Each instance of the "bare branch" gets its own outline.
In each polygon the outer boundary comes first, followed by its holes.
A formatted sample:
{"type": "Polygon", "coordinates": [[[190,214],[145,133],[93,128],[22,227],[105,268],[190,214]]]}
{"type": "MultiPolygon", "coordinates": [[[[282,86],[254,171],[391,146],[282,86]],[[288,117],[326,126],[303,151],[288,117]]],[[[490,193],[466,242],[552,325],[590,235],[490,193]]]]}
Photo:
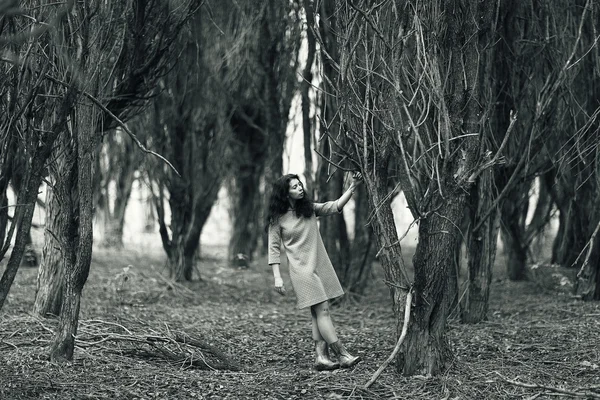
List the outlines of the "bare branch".
{"type": "Polygon", "coordinates": [[[412,303],[413,291],[411,287],[406,295],[404,317],[403,327],[399,338],[391,354],[372,376],[368,382],[364,385],[363,389],[368,389],[378,378],[386,367],[394,360],[400,349],[400,348],[406,337],[410,320],[410,316],[412,303]]]}

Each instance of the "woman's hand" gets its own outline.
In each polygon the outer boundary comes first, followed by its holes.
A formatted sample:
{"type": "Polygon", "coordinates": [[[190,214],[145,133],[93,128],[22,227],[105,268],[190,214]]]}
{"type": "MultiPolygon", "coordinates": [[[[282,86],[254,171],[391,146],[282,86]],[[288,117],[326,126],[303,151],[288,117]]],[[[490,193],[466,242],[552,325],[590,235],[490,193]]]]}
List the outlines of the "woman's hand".
{"type": "Polygon", "coordinates": [[[355,188],[362,183],[363,178],[361,173],[358,171],[354,171],[352,175],[352,177],[351,188],[355,188]]]}
{"type": "Polygon", "coordinates": [[[283,283],[283,279],[280,277],[276,277],[275,280],[275,290],[281,295],[285,295],[286,291],[285,287],[283,283]]]}

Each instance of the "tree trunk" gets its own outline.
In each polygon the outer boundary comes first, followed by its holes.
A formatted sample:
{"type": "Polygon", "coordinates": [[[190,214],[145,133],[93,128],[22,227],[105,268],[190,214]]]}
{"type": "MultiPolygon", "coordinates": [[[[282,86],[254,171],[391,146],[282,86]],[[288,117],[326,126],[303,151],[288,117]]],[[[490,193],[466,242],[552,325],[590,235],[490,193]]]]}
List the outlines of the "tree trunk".
{"type": "Polygon", "coordinates": [[[346,268],[342,275],[342,286],[349,292],[356,294],[363,294],[368,285],[371,276],[372,266],[376,253],[373,230],[368,224],[369,211],[368,206],[368,198],[366,190],[362,184],[357,189],[353,197],[355,202],[355,208],[354,213],[355,217],[354,234],[354,238],[351,244],[350,253],[350,258],[346,264],[346,268]]]}
{"type": "MultiPolygon", "coordinates": [[[[343,281],[345,272],[349,261],[349,243],[345,220],[343,214],[339,213],[319,220],[321,236],[330,259],[339,278],[343,281]]],[[[318,188],[318,201],[323,202],[337,199],[341,194],[343,190],[343,182],[344,176],[342,171],[337,171],[327,183],[329,166],[326,161],[321,161],[317,174],[318,188]]],[[[329,140],[325,139],[322,141],[326,147],[329,140]]]]}
{"type": "Polygon", "coordinates": [[[66,175],[57,176],[56,185],[60,186],[60,198],[62,215],[68,222],[61,232],[61,237],[65,279],[64,294],[56,335],[50,351],[50,357],[52,361],[72,360],[77,331],[82,290],[88,278],[91,263],[93,239],[93,200],[92,177],[92,160],[94,148],[95,120],[93,106],[90,101],[85,101],[76,108],[75,113],[76,117],[75,134],[70,144],[67,135],[63,134],[63,143],[69,147],[74,141],[75,149],[65,164],[69,169],[66,175]],[[58,182],[66,178],[62,184],[58,182]]]}
{"type": "MultiPolygon", "coordinates": [[[[10,242],[10,238],[5,237],[7,233],[9,210],[8,203],[7,190],[13,174],[13,162],[16,151],[15,142],[13,135],[6,133],[7,137],[0,146],[0,252],[5,245],[5,242],[10,242]]],[[[4,255],[0,255],[0,259],[1,261],[4,255]]]]}
{"type": "MultiPolygon", "coordinates": [[[[260,235],[262,231],[262,216],[263,198],[260,188],[261,177],[264,172],[267,152],[266,141],[263,133],[252,127],[242,118],[234,114],[231,121],[232,126],[236,140],[234,144],[234,151],[237,156],[233,158],[234,168],[228,189],[231,201],[230,210],[232,222],[232,233],[228,249],[230,262],[239,254],[242,254],[251,261],[257,248],[260,235]]],[[[261,124],[261,119],[254,121],[257,125],[261,124]]]]}
{"type": "Polygon", "coordinates": [[[262,220],[262,197],[260,192],[261,166],[257,163],[244,173],[238,172],[234,178],[232,178],[230,187],[231,199],[232,233],[229,244],[229,261],[233,260],[240,254],[251,261],[257,248],[259,236],[261,232],[262,220]]]}
{"type": "MultiPolygon", "coordinates": [[[[217,183],[213,183],[211,187],[198,188],[202,193],[194,192],[193,188],[182,183],[183,186],[177,187],[171,186],[171,196],[170,201],[172,237],[165,243],[168,237],[163,235],[163,246],[167,249],[168,263],[171,278],[177,281],[192,281],[195,264],[195,255],[199,247],[199,241],[202,230],[209,216],[213,205],[216,200],[220,186],[220,178],[215,178],[217,183]]],[[[165,221],[161,219],[161,230],[165,230],[165,221]]],[[[191,170],[187,174],[194,174],[191,170]]],[[[192,152],[187,152],[189,157],[192,152]]],[[[163,214],[159,209],[159,215],[163,214]]]]}
{"type": "MultiPolygon", "coordinates": [[[[388,179],[387,164],[383,159],[374,178],[363,173],[365,188],[368,194],[369,206],[374,212],[372,226],[375,243],[375,250],[384,272],[384,278],[390,292],[392,307],[395,318],[395,325],[397,336],[401,334],[403,323],[403,315],[406,297],[409,289],[410,283],[407,275],[391,206],[391,200],[388,194],[387,183],[388,179]]],[[[401,369],[403,368],[398,362],[397,367],[401,369]]],[[[397,360],[401,360],[400,354],[397,360]]]]}
{"type": "Polygon", "coordinates": [[[313,84],[313,75],[312,70],[316,53],[316,42],[313,30],[315,26],[315,18],[313,4],[312,0],[303,0],[303,7],[305,11],[307,28],[306,29],[307,57],[303,72],[303,78],[300,85],[301,91],[301,101],[304,151],[304,156],[305,166],[304,175],[306,182],[306,186],[311,199],[313,197],[315,189],[313,179],[312,144],[316,118],[311,119],[310,114],[312,102],[310,96],[311,89],[313,84]]]}
{"type": "Polygon", "coordinates": [[[460,234],[458,230],[466,202],[464,193],[440,201],[437,212],[419,222],[419,241],[413,260],[415,270],[412,320],[398,360],[398,368],[406,375],[418,374],[431,375],[442,372],[450,352],[445,333],[447,319],[452,301],[452,292],[448,290],[448,274],[450,269],[454,268],[455,251],[460,234]]]}
{"type": "Polygon", "coordinates": [[[60,247],[61,247],[57,234],[65,229],[63,226],[67,221],[61,213],[60,205],[53,188],[49,187],[47,191],[46,204],[46,224],[44,238],[44,245],[42,253],[42,260],[38,271],[36,295],[33,308],[33,312],[38,315],[43,317],[50,316],[58,316],[62,305],[64,282],[64,269],[60,247]]]}
{"type": "Polygon", "coordinates": [[[469,210],[471,216],[472,226],[481,225],[475,230],[469,230],[467,247],[468,257],[468,273],[467,288],[461,313],[461,319],[463,323],[477,323],[487,319],[488,305],[493,268],[495,261],[500,215],[499,211],[496,207],[484,221],[479,221],[478,217],[486,214],[492,205],[494,200],[493,191],[493,171],[486,171],[481,175],[476,184],[471,190],[469,210]]]}
{"type": "MultiPolygon", "coordinates": [[[[526,225],[526,219],[528,211],[530,182],[519,182],[510,189],[501,204],[501,230],[502,238],[506,260],[506,272],[509,279],[513,281],[518,281],[526,279],[527,252],[526,225]]],[[[504,168],[497,179],[498,187],[504,187],[508,181],[510,175],[513,173],[514,169],[510,168],[504,168]]]]}
{"type": "Polygon", "coordinates": [[[102,242],[99,244],[104,247],[121,249],[123,246],[123,232],[125,220],[125,215],[128,203],[130,199],[135,179],[135,173],[140,161],[140,152],[134,148],[132,141],[126,139],[123,144],[125,148],[123,156],[124,160],[120,163],[115,179],[116,186],[114,203],[111,211],[110,206],[106,204],[104,219],[104,234],[102,242]]]}
{"type": "Polygon", "coordinates": [[[15,242],[8,262],[0,281],[0,310],[2,309],[21,262],[22,257],[25,250],[30,232],[31,224],[35,208],[35,204],[41,179],[39,174],[42,169],[47,156],[36,154],[33,158],[31,172],[29,172],[23,190],[20,191],[17,198],[17,202],[20,206],[17,208],[13,222],[17,227],[15,242]]]}
{"type": "Polygon", "coordinates": [[[193,274],[195,262],[194,258],[195,252],[189,253],[186,249],[182,242],[181,244],[174,245],[168,257],[168,265],[171,276],[172,279],[178,282],[187,281],[191,281],[193,278],[193,274]]]}
{"type": "Polygon", "coordinates": [[[46,162],[51,154],[54,143],[58,135],[65,125],[69,110],[76,98],[74,91],[69,88],[65,94],[60,107],[57,111],[59,117],[53,123],[49,132],[45,137],[43,144],[38,144],[31,156],[31,163],[26,171],[24,175],[24,182],[18,194],[17,203],[23,206],[17,208],[13,222],[17,224],[17,233],[9,261],[0,281],[0,311],[3,306],[22,259],[23,254],[26,248],[30,233],[31,225],[43,172],[46,167],[46,162]]]}

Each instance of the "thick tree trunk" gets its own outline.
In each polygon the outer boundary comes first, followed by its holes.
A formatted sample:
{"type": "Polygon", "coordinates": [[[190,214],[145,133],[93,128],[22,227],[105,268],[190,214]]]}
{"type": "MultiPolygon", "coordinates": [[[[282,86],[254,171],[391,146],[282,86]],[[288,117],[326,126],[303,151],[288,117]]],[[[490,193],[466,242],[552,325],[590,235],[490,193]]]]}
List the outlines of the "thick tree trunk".
{"type": "Polygon", "coordinates": [[[56,335],[51,347],[50,356],[52,361],[72,360],[77,331],[82,290],[88,278],[91,263],[93,239],[93,200],[92,177],[92,160],[94,148],[95,118],[92,104],[88,101],[81,104],[76,108],[75,136],[69,144],[68,137],[62,137],[66,146],[76,145],[72,155],[64,165],[70,168],[66,175],[58,175],[56,185],[61,187],[60,194],[61,210],[68,223],[61,232],[61,237],[65,280],[64,295],[56,335]],[[58,183],[65,178],[64,182],[58,183]]]}
{"type": "Polygon", "coordinates": [[[500,215],[499,210],[494,209],[484,221],[480,221],[476,218],[487,213],[493,203],[493,171],[486,171],[480,177],[476,184],[471,190],[469,209],[471,216],[472,226],[480,225],[477,230],[468,232],[467,254],[468,258],[468,271],[467,288],[461,310],[461,319],[463,323],[477,323],[487,319],[488,305],[493,268],[495,261],[500,215]]]}
{"type": "Polygon", "coordinates": [[[192,199],[192,203],[188,203],[174,194],[185,195],[185,192],[172,191],[172,196],[170,200],[171,214],[171,224],[173,231],[172,236],[169,242],[163,244],[167,250],[168,264],[171,278],[177,281],[192,281],[195,264],[195,255],[199,248],[199,241],[202,230],[210,214],[211,209],[217,197],[220,185],[216,185],[212,190],[204,189],[209,191],[202,196],[197,193],[191,193],[187,195],[192,199]]]}
{"type": "Polygon", "coordinates": [[[455,251],[460,234],[457,229],[463,216],[466,201],[464,193],[440,201],[438,211],[419,222],[419,240],[413,262],[415,268],[414,287],[414,307],[412,313],[412,320],[398,360],[398,368],[406,375],[413,375],[417,374],[432,375],[443,371],[450,352],[446,337],[446,323],[452,301],[451,291],[448,290],[448,275],[455,262],[455,251]]]}
{"type": "Polygon", "coordinates": [[[44,246],[42,252],[42,260],[38,271],[36,295],[33,310],[34,313],[42,317],[59,315],[62,304],[64,284],[64,267],[57,235],[57,233],[66,229],[62,226],[68,222],[61,213],[60,204],[53,189],[49,188],[47,192],[46,203],[46,224],[44,238],[44,246]]]}
{"type": "Polygon", "coordinates": [[[50,131],[46,136],[44,142],[36,147],[31,156],[31,163],[24,175],[24,181],[17,198],[17,204],[23,205],[16,210],[14,221],[17,225],[17,232],[14,246],[12,250],[10,259],[0,281],[0,310],[1,310],[13,282],[22,259],[23,254],[26,248],[30,233],[31,225],[43,172],[46,167],[46,162],[51,154],[54,143],[58,135],[57,132],[62,131],[67,119],[68,111],[75,100],[75,92],[69,88],[58,112],[59,117],[52,125],[50,131]]]}
{"type": "Polygon", "coordinates": [[[181,244],[173,247],[168,257],[168,265],[171,276],[172,279],[178,282],[187,281],[191,281],[193,277],[195,259],[194,258],[195,252],[189,253],[183,244],[181,244]]]}

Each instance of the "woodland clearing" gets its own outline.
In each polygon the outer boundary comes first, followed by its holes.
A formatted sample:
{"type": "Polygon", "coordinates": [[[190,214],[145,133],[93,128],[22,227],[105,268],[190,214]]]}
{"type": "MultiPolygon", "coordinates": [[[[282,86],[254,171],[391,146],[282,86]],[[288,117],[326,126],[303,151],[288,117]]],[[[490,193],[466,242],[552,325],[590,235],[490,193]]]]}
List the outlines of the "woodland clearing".
{"type": "MultiPolygon", "coordinates": [[[[272,275],[263,259],[255,260],[249,270],[231,267],[223,256],[225,248],[207,247],[196,267],[203,279],[177,285],[166,278],[165,259],[159,249],[95,250],[89,279],[84,291],[74,362],[55,365],[48,360],[48,345],[52,339],[55,322],[34,317],[30,312],[34,299],[37,269],[21,268],[0,319],[0,399],[389,399],[539,399],[561,397],[600,399],[600,303],[580,301],[568,294],[532,281],[510,282],[498,266],[492,288],[488,321],[473,325],[462,325],[454,315],[447,332],[453,353],[453,361],[445,373],[434,377],[402,377],[391,364],[368,390],[362,387],[392,351],[396,338],[389,296],[380,266],[374,268],[371,286],[363,298],[348,298],[333,307],[332,313],[340,336],[349,348],[363,358],[363,362],[349,370],[318,372],[311,368],[313,357],[309,313],[295,308],[293,293],[282,298],[272,290],[272,275]]],[[[408,264],[414,250],[404,248],[408,264]]],[[[499,253],[497,263],[502,263],[504,257],[499,253]]]]}

